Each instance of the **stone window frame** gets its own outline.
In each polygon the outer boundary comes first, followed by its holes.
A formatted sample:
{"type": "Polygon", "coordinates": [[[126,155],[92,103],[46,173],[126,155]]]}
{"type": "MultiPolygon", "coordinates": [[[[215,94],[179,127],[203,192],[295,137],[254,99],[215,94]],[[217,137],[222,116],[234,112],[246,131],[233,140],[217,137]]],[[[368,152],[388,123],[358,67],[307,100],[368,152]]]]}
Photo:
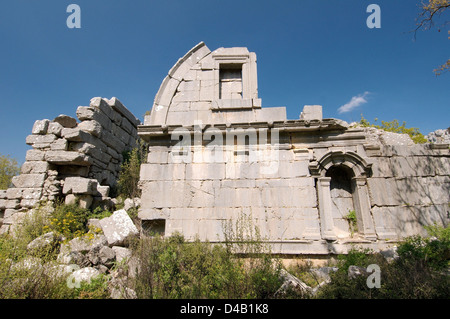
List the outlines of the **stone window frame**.
{"type": "Polygon", "coordinates": [[[250,52],[242,52],[236,53],[224,51],[220,53],[213,52],[212,56],[214,68],[213,66],[214,94],[214,100],[212,104],[212,109],[217,109],[240,108],[238,109],[260,107],[258,104],[257,79],[256,54],[250,52]],[[230,104],[229,101],[220,99],[220,70],[223,65],[227,66],[234,65],[240,66],[242,77],[242,99],[240,99],[234,103],[230,104]]]}
{"type": "Polygon", "coordinates": [[[357,220],[358,232],[367,239],[373,241],[377,239],[373,219],[371,213],[371,207],[367,183],[367,178],[371,176],[372,172],[371,167],[373,165],[354,152],[336,151],[330,151],[321,157],[320,160],[310,162],[309,167],[310,172],[315,181],[317,196],[322,238],[326,240],[337,240],[334,228],[334,223],[332,213],[332,203],[330,185],[331,177],[326,176],[327,171],[332,167],[339,166],[344,166],[349,173],[352,186],[352,190],[353,202],[357,220]]]}

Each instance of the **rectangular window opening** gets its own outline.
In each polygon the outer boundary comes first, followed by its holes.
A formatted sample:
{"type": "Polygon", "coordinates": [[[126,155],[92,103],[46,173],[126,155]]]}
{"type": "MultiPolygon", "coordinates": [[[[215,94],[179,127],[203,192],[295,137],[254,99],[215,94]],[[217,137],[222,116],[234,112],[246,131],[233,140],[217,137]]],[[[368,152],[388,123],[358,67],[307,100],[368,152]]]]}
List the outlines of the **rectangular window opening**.
{"type": "Polygon", "coordinates": [[[235,63],[237,64],[221,64],[219,71],[219,99],[242,99],[242,64],[235,63]]]}

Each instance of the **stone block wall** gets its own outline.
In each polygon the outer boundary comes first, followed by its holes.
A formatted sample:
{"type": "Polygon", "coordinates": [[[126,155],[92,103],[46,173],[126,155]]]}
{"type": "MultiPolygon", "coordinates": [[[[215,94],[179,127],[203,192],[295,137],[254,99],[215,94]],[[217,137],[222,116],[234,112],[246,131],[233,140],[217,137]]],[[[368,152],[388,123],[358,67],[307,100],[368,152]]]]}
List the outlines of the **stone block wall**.
{"type": "Polygon", "coordinates": [[[318,254],[345,253],[355,244],[376,250],[385,248],[404,237],[418,234],[427,235],[423,226],[432,224],[447,225],[449,221],[450,185],[450,153],[448,144],[414,144],[408,135],[390,133],[369,128],[352,128],[341,126],[336,129],[323,130],[328,120],[320,121],[321,131],[300,121],[295,121],[297,128],[308,129],[307,133],[298,130],[281,132],[275,158],[265,154],[267,145],[223,145],[219,147],[223,154],[222,160],[217,160],[212,153],[218,151],[206,145],[191,145],[181,152],[170,139],[170,130],[164,138],[159,133],[151,140],[147,162],[141,166],[142,197],[139,217],[148,225],[158,224],[161,231],[168,235],[179,232],[189,239],[198,237],[202,240],[223,241],[226,223],[234,223],[243,216],[250,219],[254,226],[258,227],[262,238],[272,245],[273,251],[285,254],[318,254]],[[356,224],[354,229],[347,218],[352,210],[356,215],[356,224]],[[252,148],[257,152],[252,157],[252,148]]]}
{"type": "Polygon", "coordinates": [[[9,226],[19,221],[22,212],[34,207],[39,201],[54,201],[61,198],[67,203],[78,201],[80,205],[88,208],[94,205],[109,205],[109,194],[110,188],[115,186],[123,159],[122,153],[132,149],[138,141],[137,126],[141,122],[116,98],[108,99],[97,97],[90,100],[90,106],[79,106],[76,111],[77,119],[66,115],[60,115],[52,120],[45,119],[36,121],[33,126],[31,134],[26,139],[26,143],[32,147],[26,154],[26,160],[21,169],[21,174],[13,178],[12,182],[14,187],[4,191],[0,191],[0,212],[3,216],[2,232],[8,231],[9,226]]]}

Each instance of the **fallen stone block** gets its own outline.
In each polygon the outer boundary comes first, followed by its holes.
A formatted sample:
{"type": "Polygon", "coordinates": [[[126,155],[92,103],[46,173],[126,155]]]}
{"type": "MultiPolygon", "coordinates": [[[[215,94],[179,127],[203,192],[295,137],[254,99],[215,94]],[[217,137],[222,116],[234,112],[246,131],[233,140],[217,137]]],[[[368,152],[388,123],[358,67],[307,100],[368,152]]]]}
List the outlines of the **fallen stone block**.
{"type": "Polygon", "coordinates": [[[109,246],[122,246],[126,244],[129,239],[133,236],[137,236],[139,232],[131,219],[125,210],[121,210],[114,212],[112,216],[100,220],[100,224],[104,234],[106,236],[109,246]]]}
{"type": "Polygon", "coordinates": [[[60,251],[63,253],[78,252],[82,253],[86,253],[95,248],[100,246],[104,246],[108,244],[108,242],[105,236],[100,234],[96,234],[93,239],[89,239],[80,237],[75,238],[71,240],[67,243],[61,245],[60,251]]]}
{"type": "Polygon", "coordinates": [[[30,250],[38,250],[42,249],[49,248],[52,246],[55,241],[59,239],[54,232],[48,232],[38,237],[32,241],[27,245],[27,249],[30,250]]]}
{"type": "Polygon", "coordinates": [[[123,261],[121,260],[125,260],[131,258],[132,254],[132,251],[128,248],[117,246],[113,246],[112,248],[115,252],[116,256],[116,261],[119,263],[123,261]]]}
{"type": "Polygon", "coordinates": [[[80,269],[73,272],[71,276],[72,276],[72,280],[75,285],[82,282],[86,282],[90,283],[92,279],[93,279],[101,274],[100,271],[92,267],[86,267],[81,269],[80,269]]]}
{"type": "Polygon", "coordinates": [[[90,252],[86,255],[93,265],[103,265],[109,268],[112,267],[116,259],[116,255],[115,250],[107,246],[100,246],[88,251],[90,252]]]}

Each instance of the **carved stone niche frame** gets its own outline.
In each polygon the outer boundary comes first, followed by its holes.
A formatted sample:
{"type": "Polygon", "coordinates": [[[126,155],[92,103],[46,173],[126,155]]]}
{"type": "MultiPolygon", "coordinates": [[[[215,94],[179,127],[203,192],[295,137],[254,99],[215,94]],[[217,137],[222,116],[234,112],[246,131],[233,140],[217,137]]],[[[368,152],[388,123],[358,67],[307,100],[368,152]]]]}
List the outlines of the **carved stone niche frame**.
{"type": "Polygon", "coordinates": [[[367,184],[367,178],[371,176],[371,169],[372,163],[370,163],[354,152],[334,151],[330,151],[321,157],[320,160],[310,162],[309,167],[311,175],[315,178],[317,195],[318,199],[322,238],[326,240],[336,240],[335,228],[332,213],[332,203],[330,187],[331,177],[326,176],[327,171],[332,167],[342,167],[349,173],[352,187],[352,196],[359,232],[366,240],[377,240],[373,219],[371,213],[371,208],[369,194],[367,184]]]}
{"type": "Polygon", "coordinates": [[[221,48],[212,52],[212,57],[214,66],[213,70],[214,88],[214,99],[212,105],[212,110],[227,109],[244,109],[261,108],[261,103],[258,97],[257,72],[256,55],[254,52],[250,52],[245,48],[235,47],[237,48],[221,48]],[[221,68],[228,68],[233,67],[241,70],[242,78],[242,98],[238,99],[228,100],[220,98],[220,72],[221,68]]]}

